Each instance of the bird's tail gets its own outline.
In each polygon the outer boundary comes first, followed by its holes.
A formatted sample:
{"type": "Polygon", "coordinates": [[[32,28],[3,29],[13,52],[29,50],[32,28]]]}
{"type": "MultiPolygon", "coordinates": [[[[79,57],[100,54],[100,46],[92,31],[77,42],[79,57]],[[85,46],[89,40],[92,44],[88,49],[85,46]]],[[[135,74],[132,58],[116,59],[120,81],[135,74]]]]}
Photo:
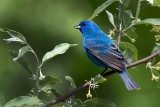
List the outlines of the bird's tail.
{"type": "Polygon", "coordinates": [[[127,87],[128,90],[139,90],[140,88],[139,84],[138,86],[136,82],[134,82],[134,81],[129,74],[127,70],[124,71],[119,73],[120,76],[124,82],[126,87],[127,87]]]}

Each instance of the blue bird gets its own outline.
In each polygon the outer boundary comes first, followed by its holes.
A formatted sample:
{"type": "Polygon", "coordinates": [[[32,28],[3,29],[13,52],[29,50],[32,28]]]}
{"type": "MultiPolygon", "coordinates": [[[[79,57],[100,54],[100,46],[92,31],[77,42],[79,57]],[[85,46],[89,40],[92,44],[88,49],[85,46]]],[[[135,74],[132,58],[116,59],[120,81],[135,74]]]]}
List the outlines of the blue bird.
{"type": "Polygon", "coordinates": [[[106,69],[111,68],[114,70],[118,71],[119,74],[128,90],[139,90],[140,88],[133,80],[129,74],[126,68],[126,64],[127,62],[122,53],[119,49],[119,46],[107,35],[100,29],[98,25],[93,22],[89,20],[87,20],[80,22],[79,25],[75,26],[75,28],[80,30],[84,38],[83,41],[83,45],[85,52],[91,61],[97,65],[98,66],[106,69]]]}

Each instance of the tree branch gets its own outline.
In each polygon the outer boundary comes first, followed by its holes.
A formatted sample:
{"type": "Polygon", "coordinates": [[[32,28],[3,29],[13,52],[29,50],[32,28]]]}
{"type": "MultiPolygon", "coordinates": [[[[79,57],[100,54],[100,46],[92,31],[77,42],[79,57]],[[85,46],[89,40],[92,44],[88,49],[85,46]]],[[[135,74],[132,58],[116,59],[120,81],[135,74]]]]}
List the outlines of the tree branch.
{"type": "MultiPolygon", "coordinates": [[[[86,88],[90,86],[89,85],[91,81],[88,82],[80,86],[68,93],[60,97],[45,104],[43,107],[49,107],[58,103],[61,102],[65,101],[65,100],[73,95],[86,88]]],[[[150,60],[159,55],[160,55],[160,51],[157,51],[157,52],[145,58],[132,63],[131,64],[126,66],[128,68],[130,68],[136,66],[140,64],[146,63],[150,60]]],[[[107,77],[115,73],[117,73],[117,71],[113,70],[110,72],[108,72],[103,75],[105,77],[107,77]]]]}
{"type": "MultiPolygon", "coordinates": [[[[136,66],[140,64],[146,63],[150,60],[159,55],[160,55],[160,51],[157,51],[157,52],[145,58],[132,63],[131,64],[126,66],[128,68],[130,68],[136,66]]],[[[113,70],[115,71],[105,73],[103,76],[106,77],[111,75],[117,72],[118,71],[113,70]]]]}

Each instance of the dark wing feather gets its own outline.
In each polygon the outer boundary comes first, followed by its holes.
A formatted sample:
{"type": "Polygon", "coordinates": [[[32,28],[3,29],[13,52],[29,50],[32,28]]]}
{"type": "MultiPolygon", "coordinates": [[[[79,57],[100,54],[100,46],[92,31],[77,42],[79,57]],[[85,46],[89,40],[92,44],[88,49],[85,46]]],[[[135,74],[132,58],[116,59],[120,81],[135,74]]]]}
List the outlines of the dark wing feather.
{"type": "MultiPolygon", "coordinates": [[[[117,45],[113,44],[111,44],[111,47],[112,51],[118,52],[120,54],[116,57],[122,57],[120,58],[124,60],[122,61],[126,61],[124,62],[129,65],[129,63],[126,58],[122,55],[122,53],[117,45]]],[[[113,52],[113,54],[114,54],[114,53],[113,52]]]]}
{"type": "Polygon", "coordinates": [[[100,46],[95,48],[92,48],[88,49],[88,52],[99,60],[103,63],[110,67],[119,71],[123,71],[125,68],[125,63],[124,58],[120,51],[118,51],[118,49],[115,50],[111,48],[111,49],[106,49],[106,48],[105,45],[101,46],[103,45],[100,46]],[[106,52],[104,51],[105,49],[107,50],[106,52]]]}

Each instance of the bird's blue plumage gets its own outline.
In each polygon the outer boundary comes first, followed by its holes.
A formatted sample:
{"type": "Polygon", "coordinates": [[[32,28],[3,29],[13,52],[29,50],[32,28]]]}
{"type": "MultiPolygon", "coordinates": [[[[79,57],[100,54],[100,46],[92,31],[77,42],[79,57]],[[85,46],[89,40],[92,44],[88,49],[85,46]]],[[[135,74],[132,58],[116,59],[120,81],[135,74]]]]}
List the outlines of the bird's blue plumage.
{"type": "Polygon", "coordinates": [[[80,22],[80,24],[74,27],[80,30],[84,38],[83,41],[83,45],[85,52],[92,62],[96,64],[97,66],[105,68],[109,68],[108,67],[118,71],[120,76],[124,82],[128,90],[140,89],[140,88],[133,80],[128,73],[127,69],[126,68],[126,64],[127,62],[123,55],[119,49],[118,45],[107,35],[100,29],[98,25],[93,22],[89,20],[85,20],[85,21],[80,22]]]}

